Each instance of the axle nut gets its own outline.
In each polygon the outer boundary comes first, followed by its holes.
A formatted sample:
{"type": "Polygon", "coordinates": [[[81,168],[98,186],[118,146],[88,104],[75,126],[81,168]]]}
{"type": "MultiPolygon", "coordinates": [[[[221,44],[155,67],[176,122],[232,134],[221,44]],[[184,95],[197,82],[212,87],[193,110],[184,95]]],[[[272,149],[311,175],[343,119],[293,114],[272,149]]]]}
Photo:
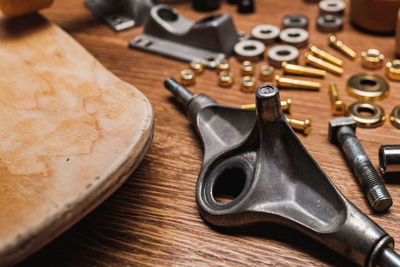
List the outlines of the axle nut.
{"type": "Polygon", "coordinates": [[[385,57],[384,56],[379,50],[375,49],[368,49],[367,51],[363,51],[361,54],[362,61],[362,66],[366,68],[373,69],[381,68],[385,57]]]}

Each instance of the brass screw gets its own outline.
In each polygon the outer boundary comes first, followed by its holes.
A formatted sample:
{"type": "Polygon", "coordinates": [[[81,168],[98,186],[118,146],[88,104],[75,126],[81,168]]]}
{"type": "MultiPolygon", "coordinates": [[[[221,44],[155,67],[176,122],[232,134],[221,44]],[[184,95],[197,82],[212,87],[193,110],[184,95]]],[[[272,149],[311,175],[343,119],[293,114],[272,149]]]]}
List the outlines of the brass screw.
{"type": "Polygon", "coordinates": [[[204,64],[200,63],[202,62],[195,61],[191,61],[193,62],[190,62],[189,66],[192,71],[196,74],[201,74],[204,70],[204,64]]]}
{"type": "Polygon", "coordinates": [[[318,57],[328,62],[336,65],[341,67],[342,65],[343,67],[343,61],[340,59],[320,49],[314,45],[312,44],[310,44],[308,48],[311,53],[317,57],[318,57]]]}
{"type": "Polygon", "coordinates": [[[346,107],[342,100],[340,100],[337,87],[335,83],[330,83],[329,85],[328,92],[330,97],[331,103],[331,108],[332,114],[337,115],[342,115],[346,113],[346,107]]]}
{"type": "Polygon", "coordinates": [[[186,86],[190,86],[195,84],[195,75],[193,71],[189,69],[184,69],[186,70],[182,70],[180,74],[180,80],[182,84],[186,86]]]}
{"type": "Polygon", "coordinates": [[[282,62],[283,73],[285,74],[290,73],[288,74],[293,74],[309,76],[316,77],[323,77],[326,75],[326,71],[324,70],[309,67],[299,66],[301,65],[290,64],[286,62],[282,62]]]}
{"type": "Polygon", "coordinates": [[[269,81],[271,81],[273,79],[274,71],[274,67],[267,65],[262,65],[260,68],[260,70],[259,79],[264,82],[269,81]]]}
{"type": "Polygon", "coordinates": [[[219,62],[216,67],[216,70],[218,74],[222,72],[229,72],[230,70],[230,65],[228,61],[227,60],[223,60],[219,62]]]}
{"type": "Polygon", "coordinates": [[[362,64],[363,67],[372,69],[381,68],[385,57],[378,49],[368,49],[367,51],[363,51],[361,54],[362,64]]]}
{"type": "MultiPolygon", "coordinates": [[[[288,100],[281,100],[281,107],[282,111],[286,113],[290,113],[292,100],[290,99],[286,99],[288,100]]],[[[242,107],[240,108],[245,109],[255,109],[256,107],[256,105],[254,104],[245,104],[240,106],[242,107]]]]}
{"type": "Polygon", "coordinates": [[[252,93],[254,92],[256,88],[255,87],[255,79],[252,77],[250,76],[246,76],[242,78],[241,92],[242,91],[248,93],[252,93]]]}
{"type": "Polygon", "coordinates": [[[336,36],[333,34],[329,34],[328,37],[328,44],[334,48],[341,52],[345,55],[352,59],[354,59],[357,57],[357,53],[349,47],[343,43],[344,42],[338,40],[336,36]]]}
{"type": "Polygon", "coordinates": [[[254,73],[254,66],[252,62],[250,61],[244,61],[241,65],[241,75],[244,76],[252,76],[254,73]]]}
{"type": "Polygon", "coordinates": [[[282,77],[281,77],[278,75],[275,76],[276,85],[281,88],[291,88],[300,89],[315,90],[319,90],[321,86],[321,84],[316,82],[300,80],[282,77]]]}
{"type": "Polygon", "coordinates": [[[337,66],[323,60],[312,55],[311,53],[307,52],[305,54],[305,63],[318,67],[335,74],[341,76],[344,72],[343,68],[337,66]]]}
{"type": "Polygon", "coordinates": [[[231,87],[234,81],[233,74],[232,72],[221,72],[219,78],[219,85],[222,87],[231,87]]]}
{"type": "Polygon", "coordinates": [[[311,129],[311,119],[307,119],[303,121],[301,120],[286,118],[286,119],[289,124],[293,129],[301,132],[305,135],[307,135],[310,133],[311,129]]]}

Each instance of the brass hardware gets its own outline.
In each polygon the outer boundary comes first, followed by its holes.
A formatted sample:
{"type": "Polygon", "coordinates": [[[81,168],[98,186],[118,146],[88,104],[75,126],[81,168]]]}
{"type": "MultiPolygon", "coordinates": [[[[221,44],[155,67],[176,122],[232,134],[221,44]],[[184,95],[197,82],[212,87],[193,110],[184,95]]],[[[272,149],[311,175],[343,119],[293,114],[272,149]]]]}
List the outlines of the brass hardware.
{"type": "Polygon", "coordinates": [[[395,127],[400,129],[400,105],[397,106],[393,109],[391,114],[390,116],[390,120],[393,126],[395,126],[395,127]]]}
{"type": "Polygon", "coordinates": [[[305,55],[305,63],[318,67],[335,74],[341,76],[344,72],[343,68],[337,66],[312,55],[310,52],[306,52],[305,55]]]}
{"type": "Polygon", "coordinates": [[[389,85],[384,78],[380,76],[372,74],[359,74],[357,75],[352,75],[347,82],[347,92],[351,95],[355,97],[360,100],[370,101],[374,101],[382,99],[389,94],[389,85]]]}
{"type": "Polygon", "coordinates": [[[216,67],[216,70],[219,75],[222,72],[229,72],[230,70],[230,65],[228,61],[227,60],[223,60],[219,62],[218,63],[216,67]]]}
{"type": "Polygon", "coordinates": [[[326,71],[324,70],[308,67],[292,64],[286,62],[282,62],[282,67],[284,75],[285,74],[292,74],[303,75],[307,76],[318,77],[322,78],[326,75],[326,71]]]}
{"type": "Polygon", "coordinates": [[[277,75],[276,74],[275,79],[277,87],[282,88],[291,88],[300,89],[315,90],[319,90],[321,86],[321,84],[317,82],[308,81],[302,80],[293,79],[284,77],[279,77],[281,76],[277,75]]]}
{"type": "Polygon", "coordinates": [[[334,48],[341,52],[345,55],[352,59],[354,59],[357,57],[357,53],[352,49],[346,45],[341,41],[337,39],[337,37],[333,34],[329,34],[328,37],[328,44],[334,48]]]}
{"type": "Polygon", "coordinates": [[[331,103],[331,108],[332,114],[337,115],[342,115],[346,113],[346,107],[342,100],[340,100],[338,91],[337,87],[335,83],[330,83],[329,85],[328,92],[330,97],[331,103]]]}
{"type": "Polygon", "coordinates": [[[314,45],[312,44],[310,44],[308,48],[310,52],[312,52],[313,55],[322,59],[328,62],[341,67],[342,65],[343,67],[343,61],[340,59],[320,49],[314,45]]]}
{"type": "Polygon", "coordinates": [[[362,66],[366,67],[367,68],[374,69],[382,67],[383,63],[383,61],[385,57],[379,50],[375,49],[368,49],[367,51],[363,51],[361,54],[361,58],[362,66]]]}
{"type": "Polygon", "coordinates": [[[267,65],[262,65],[260,68],[260,70],[259,79],[264,82],[269,81],[271,81],[273,79],[274,71],[274,67],[267,65]]]}
{"type": "Polygon", "coordinates": [[[400,80],[400,59],[396,59],[391,62],[387,62],[386,67],[386,73],[389,78],[393,80],[400,80]]]}
{"type": "Polygon", "coordinates": [[[234,81],[233,74],[232,72],[221,72],[219,76],[219,85],[222,87],[231,87],[234,81]]]}
{"type": "Polygon", "coordinates": [[[184,69],[186,70],[182,70],[180,74],[180,80],[183,85],[188,86],[194,85],[196,81],[195,80],[195,75],[193,71],[189,69],[184,69]]]}
{"type": "Polygon", "coordinates": [[[254,66],[252,62],[250,61],[244,61],[243,63],[242,61],[241,68],[241,75],[244,76],[252,76],[254,73],[254,66]]]}
{"type": "MultiPolygon", "coordinates": [[[[280,101],[282,111],[286,113],[290,113],[292,101],[291,99],[286,99],[288,100],[281,100],[281,103],[280,101]]],[[[245,104],[240,106],[242,107],[240,108],[245,109],[255,109],[256,107],[256,105],[254,104],[245,104]]]]}
{"type": "Polygon", "coordinates": [[[386,118],[383,108],[377,104],[373,102],[359,101],[354,103],[349,106],[348,111],[351,117],[353,117],[359,127],[368,128],[373,128],[377,127],[381,125],[385,122],[386,118]]]}
{"type": "Polygon", "coordinates": [[[190,62],[189,66],[192,71],[197,75],[202,73],[204,70],[204,64],[200,63],[202,62],[195,61],[191,61],[193,62],[190,62]]]}
{"type": "Polygon", "coordinates": [[[311,129],[311,119],[307,119],[303,121],[301,120],[286,118],[286,119],[289,124],[293,129],[301,132],[305,135],[307,135],[310,133],[311,129]]]}
{"type": "Polygon", "coordinates": [[[255,79],[252,77],[250,76],[246,76],[242,78],[241,91],[248,93],[253,93],[255,90],[256,89],[255,84],[255,79]]]}

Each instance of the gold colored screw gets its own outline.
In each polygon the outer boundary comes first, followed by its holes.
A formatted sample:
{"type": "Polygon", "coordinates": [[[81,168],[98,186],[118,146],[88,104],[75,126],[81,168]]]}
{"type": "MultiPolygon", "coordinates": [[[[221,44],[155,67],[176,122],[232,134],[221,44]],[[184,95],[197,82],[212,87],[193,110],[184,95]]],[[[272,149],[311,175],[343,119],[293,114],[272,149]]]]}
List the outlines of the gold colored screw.
{"type": "Polygon", "coordinates": [[[201,74],[204,70],[204,64],[200,63],[202,62],[195,61],[191,61],[193,62],[190,62],[189,66],[192,71],[196,74],[201,74]]]}
{"type": "Polygon", "coordinates": [[[344,72],[343,68],[337,66],[323,60],[312,55],[311,53],[307,52],[305,54],[305,63],[318,67],[335,74],[341,76],[344,72]]]}
{"type": "Polygon", "coordinates": [[[219,81],[219,85],[222,87],[226,87],[224,88],[231,87],[234,81],[233,74],[232,72],[221,72],[220,74],[219,81]]]}
{"type": "MultiPolygon", "coordinates": [[[[281,107],[282,111],[286,113],[290,113],[292,100],[290,99],[286,99],[288,100],[281,100],[281,107]]],[[[254,104],[245,104],[240,106],[242,107],[240,108],[245,109],[255,109],[256,107],[256,105],[254,104]]]]}
{"type": "Polygon", "coordinates": [[[274,68],[272,66],[266,65],[262,65],[260,68],[260,70],[259,79],[264,82],[269,81],[271,81],[273,78],[274,72],[274,68]]]}
{"type": "Polygon", "coordinates": [[[357,57],[357,53],[349,47],[343,43],[344,42],[338,40],[336,36],[333,34],[329,34],[328,37],[328,44],[344,54],[345,55],[352,59],[354,59],[357,57]]]}
{"type": "Polygon", "coordinates": [[[278,87],[289,88],[301,89],[314,90],[319,90],[321,86],[321,84],[317,82],[308,81],[293,79],[289,78],[281,77],[278,75],[276,75],[275,78],[276,84],[278,87]]]}
{"type": "Polygon", "coordinates": [[[307,135],[310,133],[311,129],[311,119],[307,119],[303,121],[301,120],[286,118],[286,119],[289,124],[293,129],[301,132],[305,135],[307,135]]]}
{"type": "Polygon", "coordinates": [[[188,86],[194,85],[196,81],[195,79],[195,75],[193,71],[189,69],[184,69],[186,70],[182,70],[180,74],[180,80],[183,85],[188,86]]]}
{"type": "Polygon", "coordinates": [[[337,115],[342,115],[346,113],[346,107],[342,100],[340,100],[337,87],[335,83],[330,83],[329,85],[328,92],[330,97],[331,103],[331,108],[332,114],[337,115]]]}
{"type": "Polygon", "coordinates": [[[229,72],[230,70],[230,65],[228,61],[226,60],[222,60],[217,64],[216,69],[217,73],[220,74],[222,72],[229,72]]]}
{"type": "Polygon", "coordinates": [[[308,48],[311,53],[317,57],[318,57],[328,62],[336,65],[341,67],[342,65],[343,67],[343,61],[340,59],[320,49],[314,45],[312,44],[310,44],[308,48]]]}
{"type": "Polygon", "coordinates": [[[254,73],[254,66],[252,62],[250,61],[244,61],[241,65],[241,75],[244,76],[252,76],[254,73]]]}
{"type": "Polygon", "coordinates": [[[285,74],[290,73],[288,74],[293,74],[309,76],[316,77],[323,77],[326,75],[326,71],[324,70],[309,67],[299,66],[301,65],[290,64],[286,62],[282,62],[283,73],[285,74]]]}

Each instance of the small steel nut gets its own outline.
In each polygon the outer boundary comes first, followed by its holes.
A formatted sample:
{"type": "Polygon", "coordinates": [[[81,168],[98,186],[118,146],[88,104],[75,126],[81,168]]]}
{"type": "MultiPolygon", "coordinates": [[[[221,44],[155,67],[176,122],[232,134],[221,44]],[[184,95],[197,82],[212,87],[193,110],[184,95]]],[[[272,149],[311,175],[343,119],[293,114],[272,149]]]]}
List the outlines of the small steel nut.
{"type": "Polygon", "coordinates": [[[354,103],[349,106],[348,111],[351,117],[356,121],[358,126],[365,128],[373,128],[381,126],[385,122],[386,118],[383,108],[377,104],[373,102],[359,101],[354,103]]]}
{"type": "Polygon", "coordinates": [[[241,75],[244,76],[250,76],[254,75],[255,70],[254,69],[254,64],[250,61],[244,61],[243,63],[242,61],[241,68],[241,75]]]}
{"type": "Polygon", "coordinates": [[[340,16],[329,14],[324,14],[326,15],[322,15],[317,18],[317,29],[322,32],[327,32],[331,33],[341,31],[343,28],[343,20],[340,16]]]}
{"type": "Polygon", "coordinates": [[[382,99],[386,97],[389,93],[389,85],[384,78],[380,76],[372,74],[359,74],[351,76],[347,82],[347,92],[358,99],[368,101],[374,101],[382,99]]]}
{"type": "Polygon", "coordinates": [[[295,63],[297,63],[299,55],[299,51],[296,47],[289,45],[278,45],[269,49],[268,54],[268,61],[273,67],[278,68],[282,68],[282,62],[295,63]]]}
{"type": "Polygon", "coordinates": [[[274,76],[274,67],[267,65],[262,65],[260,68],[260,70],[259,79],[264,82],[271,81],[273,80],[274,76]]]}
{"type": "Polygon", "coordinates": [[[309,20],[308,19],[305,15],[297,14],[289,14],[291,15],[286,15],[282,20],[282,28],[298,28],[307,29],[309,24],[309,20]]]}
{"type": "Polygon", "coordinates": [[[327,14],[342,15],[344,12],[346,5],[343,1],[339,0],[324,0],[319,3],[320,13],[321,14],[327,14]]]}
{"type": "Polygon", "coordinates": [[[399,81],[400,79],[400,59],[396,59],[391,62],[387,62],[386,67],[386,74],[390,79],[399,81]]]}
{"type": "Polygon", "coordinates": [[[219,85],[222,87],[226,87],[224,88],[230,87],[232,86],[234,81],[234,77],[232,72],[221,72],[219,78],[219,85]]]}
{"type": "Polygon", "coordinates": [[[362,64],[363,67],[371,69],[374,69],[382,67],[384,58],[386,58],[384,56],[379,50],[375,49],[368,49],[367,51],[363,51],[361,54],[362,64]]]}
{"type": "Polygon", "coordinates": [[[256,62],[262,60],[264,57],[265,46],[262,42],[255,40],[243,40],[239,42],[234,46],[234,51],[236,54],[239,61],[244,61],[248,60],[249,61],[256,62]]]}
{"type": "Polygon", "coordinates": [[[307,31],[303,29],[299,28],[289,28],[282,30],[279,36],[282,42],[287,44],[292,45],[298,48],[305,47],[307,44],[309,37],[309,35],[307,31]]]}
{"type": "Polygon", "coordinates": [[[264,24],[256,26],[252,29],[251,34],[257,40],[262,42],[266,45],[272,44],[276,42],[278,39],[280,31],[280,29],[273,25],[264,24]]]}
{"type": "Polygon", "coordinates": [[[190,62],[189,67],[195,74],[201,74],[204,70],[204,64],[199,61],[198,61],[195,60],[190,62]]]}
{"type": "Polygon", "coordinates": [[[195,78],[195,74],[192,70],[188,69],[184,69],[186,70],[182,70],[180,74],[180,80],[183,85],[188,86],[194,85],[196,81],[195,78]]]}
{"type": "Polygon", "coordinates": [[[217,63],[216,68],[217,74],[220,74],[222,72],[229,72],[230,70],[230,65],[228,61],[226,60],[222,60],[217,63]]]}
{"type": "Polygon", "coordinates": [[[246,76],[242,78],[241,91],[248,93],[254,93],[254,92],[256,88],[255,83],[255,79],[253,77],[249,76],[246,76]]]}
{"type": "Polygon", "coordinates": [[[400,129],[400,105],[397,106],[393,109],[391,114],[390,116],[390,120],[393,126],[395,126],[395,127],[400,129]]]}

